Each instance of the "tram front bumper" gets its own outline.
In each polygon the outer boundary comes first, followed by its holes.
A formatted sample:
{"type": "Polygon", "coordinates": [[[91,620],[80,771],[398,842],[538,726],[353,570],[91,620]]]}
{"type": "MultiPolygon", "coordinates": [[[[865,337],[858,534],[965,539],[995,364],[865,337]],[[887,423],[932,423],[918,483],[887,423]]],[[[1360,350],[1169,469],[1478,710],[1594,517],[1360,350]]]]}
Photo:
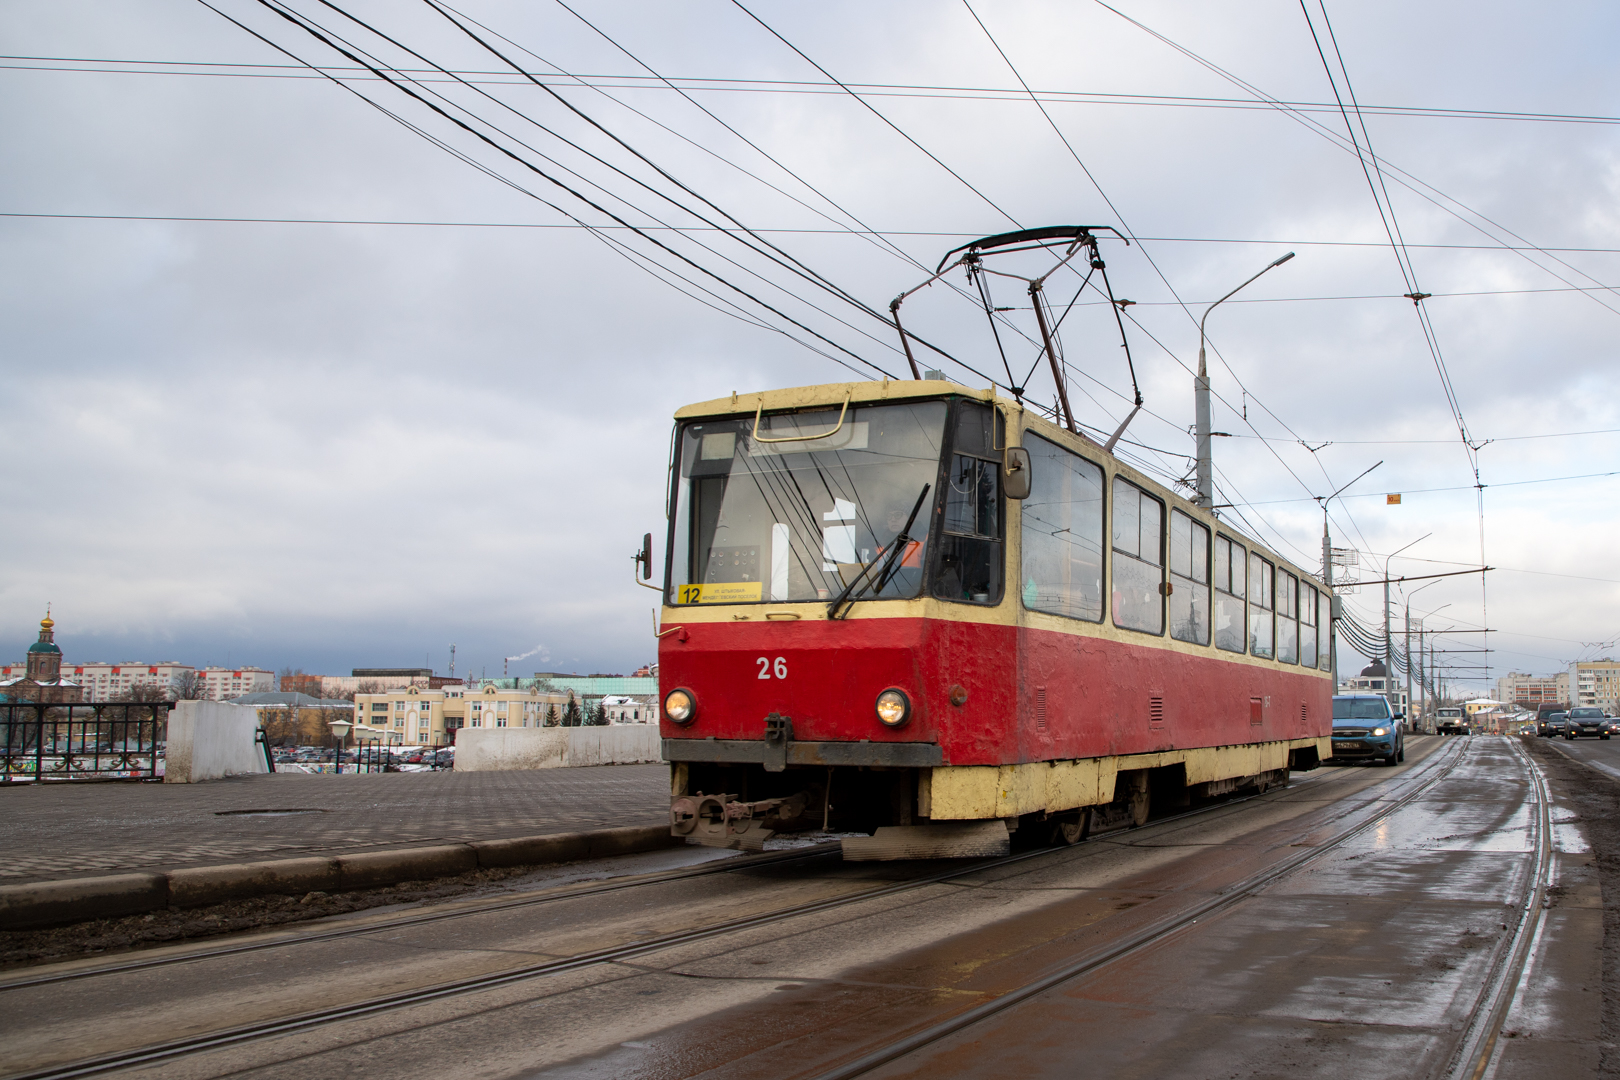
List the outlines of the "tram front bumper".
{"type": "MultiPolygon", "coordinates": [[[[785,765],[833,767],[870,766],[929,768],[945,765],[939,744],[911,742],[831,741],[798,741],[786,740],[785,765]]],[[[665,761],[763,765],[782,751],[763,740],[725,740],[710,738],[665,738],[661,747],[665,761]]]]}

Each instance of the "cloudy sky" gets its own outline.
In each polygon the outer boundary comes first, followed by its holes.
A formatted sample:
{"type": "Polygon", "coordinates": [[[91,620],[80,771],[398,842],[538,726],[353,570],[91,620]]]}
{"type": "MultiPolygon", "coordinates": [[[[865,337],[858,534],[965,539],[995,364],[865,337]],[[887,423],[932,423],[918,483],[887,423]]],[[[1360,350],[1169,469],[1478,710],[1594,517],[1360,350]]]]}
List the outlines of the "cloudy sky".
{"type": "MultiPolygon", "coordinates": [[[[1323,496],[1382,461],[1332,505],[1334,544],[1359,550],[1361,578],[1414,575],[1480,566],[1482,540],[1491,575],[1440,579],[1410,601],[1433,627],[1492,628],[1491,675],[1614,653],[1620,633],[1620,292],[1620,8],[1574,2],[1546,12],[1508,3],[1288,3],[755,2],[405,3],[229,0],[8,0],[0,27],[7,168],[0,172],[0,342],[7,491],[0,599],[1,659],[20,657],[47,602],[70,660],[166,659],[343,673],[353,666],[446,664],[455,641],[460,671],[541,670],[626,671],[653,658],[648,593],[630,584],[630,555],[644,531],[660,532],[671,411],[725,393],[902,372],[905,364],[881,321],[760,255],[764,241],[879,312],[958,242],[1022,225],[1106,223],[1138,239],[1104,246],[1114,293],[1135,301],[1127,329],[1146,408],[1129,430],[1132,458],[1169,481],[1188,473],[1199,313],[1280,254],[1298,252],[1209,318],[1221,513],[1308,568],[1319,564],[1323,496]],[[1355,97],[1355,135],[1385,166],[1364,172],[1336,102],[1355,97]],[[1478,451],[1464,448],[1446,384],[1478,451]],[[720,228],[754,229],[752,248],[720,228]]],[[[1130,379],[1105,305],[1083,296],[1065,338],[1081,420],[1110,430],[1128,409],[1130,379]]],[[[959,293],[938,287],[907,303],[907,324],[982,372],[1001,367],[983,318],[959,293]]],[[[1381,587],[1346,597],[1362,623],[1380,622],[1381,587]]]]}

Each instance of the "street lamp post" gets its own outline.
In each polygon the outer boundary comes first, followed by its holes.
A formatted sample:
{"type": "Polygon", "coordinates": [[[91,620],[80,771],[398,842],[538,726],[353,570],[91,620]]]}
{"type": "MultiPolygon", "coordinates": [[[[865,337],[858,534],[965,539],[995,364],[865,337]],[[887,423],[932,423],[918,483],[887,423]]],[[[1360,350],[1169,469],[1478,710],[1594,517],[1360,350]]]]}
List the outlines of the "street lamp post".
{"type": "MultiPolygon", "coordinates": [[[[1416,721],[1411,715],[1413,711],[1412,680],[1414,661],[1411,645],[1411,598],[1432,585],[1440,583],[1436,579],[1407,595],[1405,599],[1405,614],[1404,621],[1406,664],[1406,697],[1409,728],[1416,728],[1416,721]]],[[[1422,690],[1422,678],[1420,669],[1417,689],[1422,690]]],[[[1420,632],[1419,644],[1420,652],[1422,644],[1420,632]]]]}
{"type": "Polygon", "coordinates": [[[1382,464],[1381,460],[1326,497],[1316,497],[1322,506],[1324,517],[1323,546],[1323,576],[1330,600],[1329,640],[1330,662],[1334,692],[1338,691],[1338,679],[1335,621],[1338,617],[1332,606],[1336,601],[1333,589],[1331,536],[1329,531],[1328,508],[1331,501],[1382,464]]]}
{"type": "MultiPolygon", "coordinates": [[[[1432,532],[1407,544],[1386,556],[1384,562],[1383,585],[1384,594],[1383,611],[1383,626],[1385,641],[1385,654],[1384,658],[1386,693],[1394,688],[1389,685],[1393,677],[1392,636],[1390,622],[1390,588],[1389,565],[1394,556],[1432,535],[1432,532]]],[[[1408,654],[1408,667],[1410,667],[1410,658],[1408,654]]]]}
{"type": "Polygon", "coordinates": [[[347,736],[354,724],[348,720],[340,719],[329,722],[329,727],[338,740],[338,745],[334,756],[335,772],[340,775],[342,771],[342,756],[347,736]]]}
{"type": "Polygon", "coordinates": [[[1205,322],[1214,308],[1272,269],[1295,257],[1295,252],[1289,252],[1272,262],[1256,274],[1210,305],[1199,322],[1200,338],[1197,374],[1195,378],[1195,403],[1197,443],[1197,493],[1194,503],[1207,509],[1214,507],[1213,495],[1209,382],[1205,354],[1205,322]]]}

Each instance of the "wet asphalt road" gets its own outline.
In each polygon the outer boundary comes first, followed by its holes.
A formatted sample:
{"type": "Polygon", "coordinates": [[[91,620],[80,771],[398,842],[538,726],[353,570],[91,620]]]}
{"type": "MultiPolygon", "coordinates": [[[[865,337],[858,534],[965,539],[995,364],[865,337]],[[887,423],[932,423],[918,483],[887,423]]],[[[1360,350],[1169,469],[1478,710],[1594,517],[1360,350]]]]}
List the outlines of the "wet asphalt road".
{"type": "Polygon", "coordinates": [[[1600,739],[1582,738],[1571,740],[1556,738],[1541,740],[1546,744],[1566,754],[1576,760],[1592,766],[1620,781],[1620,738],[1612,738],[1606,741],[1600,739]]]}
{"type": "MultiPolygon", "coordinates": [[[[1441,1075],[1511,922],[1508,912],[1534,870],[1527,767],[1506,738],[1410,739],[1406,766],[1325,768],[1264,797],[918,887],[603,964],[219,1050],[119,1075],[297,1077],[807,1077],[1025,984],[1331,840],[1357,821],[1383,820],[1274,884],[1111,965],[1063,984],[869,1074],[875,1076],[1408,1077],[1441,1075]],[[1413,802],[1390,808],[1439,775],[1413,802]]],[[[0,1075],[177,1037],[843,897],[941,869],[940,864],[822,864],[721,874],[327,942],[20,990],[0,990],[8,1031],[0,1075]]],[[[1602,906],[1578,824],[1557,827],[1553,899],[1506,1023],[1495,1077],[1597,1075],[1602,906]]],[[[371,911],[346,920],[355,926],[390,915],[371,911]]],[[[1553,790],[1554,820],[1573,818],[1553,790]]]]}

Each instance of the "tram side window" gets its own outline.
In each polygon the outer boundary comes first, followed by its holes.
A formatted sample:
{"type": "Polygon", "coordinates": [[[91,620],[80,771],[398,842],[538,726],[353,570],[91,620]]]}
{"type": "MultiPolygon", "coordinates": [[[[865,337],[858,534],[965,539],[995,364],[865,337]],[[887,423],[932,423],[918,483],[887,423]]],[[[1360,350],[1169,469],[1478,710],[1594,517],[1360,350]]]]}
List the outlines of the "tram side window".
{"type": "Polygon", "coordinates": [[[1249,650],[1252,656],[1269,658],[1273,656],[1273,565],[1252,552],[1249,557],[1249,578],[1251,585],[1249,600],[1249,650]]]}
{"type": "Polygon", "coordinates": [[[1331,609],[1332,595],[1327,592],[1318,592],[1318,613],[1317,624],[1319,628],[1319,644],[1318,667],[1323,670],[1328,670],[1332,667],[1331,609]]]}
{"type": "Polygon", "coordinates": [[[1297,577],[1279,568],[1276,573],[1276,594],[1277,659],[1282,663],[1298,663],[1298,636],[1297,599],[1299,583],[1297,577]]]}
{"type": "Polygon", "coordinates": [[[1238,653],[1246,652],[1245,586],[1247,554],[1244,548],[1226,537],[1217,535],[1214,541],[1213,575],[1215,592],[1213,610],[1215,642],[1218,648],[1238,653]]]}
{"type": "Polygon", "coordinates": [[[1002,528],[999,457],[994,454],[993,410],[983,405],[966,401],[957,403],[954,448],[948,468],[934,595],[943,599],[992,604],[1000,603],[1002,595],[1002,528]]]}
{"type": "Polygon", "coordinates": [[[1174,639],[1205,645],[1210,644],[1210,618],[1209,529],[1177,509],[1171,513],[1169,562],[1172,590],[1169,598],[1171,634],[1174,639]]]}
{"type": "Polygon", "coordinates": [[[1314,668],[1318,662],[1318,645],[1317,626],[1318,592],[1314,587],[1302,582],[1300,586],[1299,607],[1300,654],[1299,661],[1302,666],[1314,668]]]}
{"type": "Polygon", "coordinates": [[[1112,613],[1115,626],[1158,634],[1164,631],[1164,611],[1161,587],[1163,580],[1163,508],[1161,503],[1124,479],[1116,478],[1113,485],[1113,540],[1112,613]]]}
{"type": "Polygon", "coordinates": [[[1031,457],[1032,489],[1022,506],[1022,598],[1025,608],[1096,622],[1102,620],[1103,536],[1103,503],[1104,475],[1101,467],[1043,438],[1029,436],[1024,444],[1031,457]]]}

